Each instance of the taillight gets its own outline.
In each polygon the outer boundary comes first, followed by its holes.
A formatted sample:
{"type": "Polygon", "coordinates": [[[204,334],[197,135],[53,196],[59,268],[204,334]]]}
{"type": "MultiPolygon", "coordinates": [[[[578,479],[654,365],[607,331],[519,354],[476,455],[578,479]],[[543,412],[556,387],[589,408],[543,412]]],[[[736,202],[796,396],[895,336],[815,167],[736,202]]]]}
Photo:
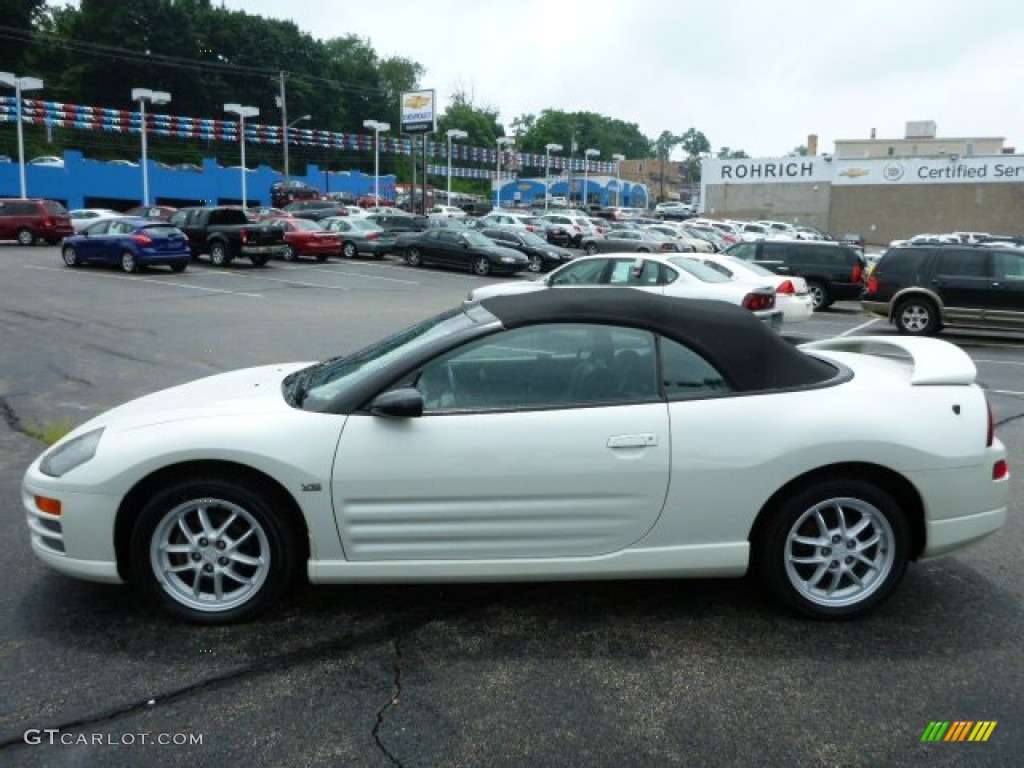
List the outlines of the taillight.
{"type": "Polygon", "coordinates": [[[152,239],[147,235],[140,233],[132,236],[132,240],[141,245],[147,246],[152,244],[152,239]]]}
{"type": "Polygon", "coordinates": [[[876,276],[872,275],[869,279],[867,285],[867,292],[871,294],[875,294],[879,292],[879,282],[876,276]]]}
{"type": "Polygon", "coordinates": [[[995,480],[1003,480],[1009,476],[1009,469],[1007,461],[1002,459],[995,462],[993,466],[992,479],[995,480]]]}
{"type": "Polygon", "coordinates": [[[244,244],[248,242],[248,230],[242,229],[240,232],[240,241],[244,244]]]}
{"type": "Polygon", "coordinates": [[[49,228],[54,226],[54,221],[51,216],[44,217],[42,225],[49,228]]]}
{"type": "Polygon", "coordinates": [[[749,293],[745,296],[742,303],[743,307],[751,311],[758,311],[770,309],[774,306],[774,294],[749,293]]]}
{"type": "Polygon", "coordinates": [[[790,294],[795,294],[796,292],[795,288],[793,284],[790,280],[784,280],[777,288],[777,293],[790,294]]]}
{"type": "Polygon", "coordinates": [[[862,281],[863,273],[863,268],[862,264],[858,263],[853,267],[852,280],[853,283],[859,283],[862,281]]]}
{"type": "Polygon", "coordinates": [[[379,238],[379,233],[373,232],[366,235],[365,239],[370,240],[375,240],[379,238]]]}

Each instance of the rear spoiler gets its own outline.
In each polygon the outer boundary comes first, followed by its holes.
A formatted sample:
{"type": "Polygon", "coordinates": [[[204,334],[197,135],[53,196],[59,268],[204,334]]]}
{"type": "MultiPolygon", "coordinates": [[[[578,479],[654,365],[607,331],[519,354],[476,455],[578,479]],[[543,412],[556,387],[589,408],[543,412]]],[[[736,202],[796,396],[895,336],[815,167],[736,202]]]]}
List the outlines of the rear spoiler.
{"type": "Polygon", "coordinates": [[[823,351],[848,352],[886,357],[899,353],[910,357],[913,365],[910,383],[914,385],[968,385],[975,382],[977,375],[976,366],[969,356],[957,346],[948,342],[932,338],[891,336],[849,336],[805,343],[798,346],[804,351],[823,351]]]}

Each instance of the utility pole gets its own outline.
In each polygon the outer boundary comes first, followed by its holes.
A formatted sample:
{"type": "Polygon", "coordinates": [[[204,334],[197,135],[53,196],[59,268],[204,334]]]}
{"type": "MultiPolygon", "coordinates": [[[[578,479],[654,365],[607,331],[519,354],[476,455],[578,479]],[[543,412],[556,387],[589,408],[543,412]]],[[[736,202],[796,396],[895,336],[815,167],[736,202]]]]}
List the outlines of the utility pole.
{"type": "Polygon", "coordinates": [[[281,112],[282,125],[283,159],[284,165],[283,172],[285,181],[289,180],[289,146],[286,92],[286,78],[288,73],[282,69],[279,74],[279,94],[278,99],[281,112]]]}

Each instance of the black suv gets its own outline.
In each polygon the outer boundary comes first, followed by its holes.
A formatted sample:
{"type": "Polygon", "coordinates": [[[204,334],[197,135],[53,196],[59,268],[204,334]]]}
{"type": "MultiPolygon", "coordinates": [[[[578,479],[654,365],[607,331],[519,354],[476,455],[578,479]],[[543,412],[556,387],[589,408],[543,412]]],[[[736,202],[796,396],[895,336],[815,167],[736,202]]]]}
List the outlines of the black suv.
{"type": "Polygon", "coordinates": [[[815,310],[827,308],[836,300],[856,300],[860,298],[863,288],[862,281],[866,262],[863,255],[853,246],[832,242],[764,239],[755,241],[735,243],[724,251],[733,256],[754,262],[779,274],[805,277],[815,310]]]}
{"type": "Polygon", "coordinates": [[[869,278],[861,303],[865,311],[888,318],[901,333],[918,335],[935,334],[945,326],[957,326],[1024,330],[1024,250],[1003,244],[942,244],[938,245],[907,245],[890,248],[879,260],[869,278]]]}

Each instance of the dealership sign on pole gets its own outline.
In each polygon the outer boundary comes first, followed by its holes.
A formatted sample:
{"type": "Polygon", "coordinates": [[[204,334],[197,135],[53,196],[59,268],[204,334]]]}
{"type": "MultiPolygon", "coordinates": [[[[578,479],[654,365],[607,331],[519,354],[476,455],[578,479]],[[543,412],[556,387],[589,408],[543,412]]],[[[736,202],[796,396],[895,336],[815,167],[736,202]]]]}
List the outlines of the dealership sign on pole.
{"type": "Polygon", "coordinates": [[[411,134],[436,133],[436,127],[435,90],[421,90],[419,91],[404,92],[401,97],[401,132],[411,134]]]}

